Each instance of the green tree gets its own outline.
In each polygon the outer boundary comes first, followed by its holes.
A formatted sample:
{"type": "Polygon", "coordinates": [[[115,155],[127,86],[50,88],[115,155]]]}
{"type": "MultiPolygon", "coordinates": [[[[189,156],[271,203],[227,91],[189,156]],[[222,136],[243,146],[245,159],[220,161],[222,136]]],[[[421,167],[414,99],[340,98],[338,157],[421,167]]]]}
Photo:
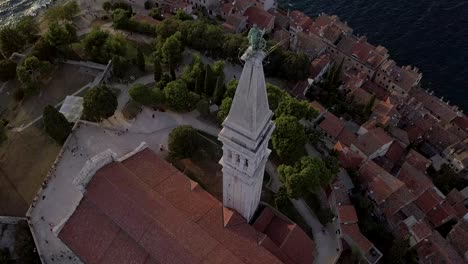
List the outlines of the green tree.
{"type": "Polygon", "coordinates": [[[116,109],[118,104],[116,95],[105,85],[100,85],[102,86],[97,86],[87,91],[83,99],[83,113],[84,119],[94,122],[99,122],[112,116],[116,109]]]}
{"type": "Polygon", "coordinates": [[[180,80],[176,80],[168,83],[166,87],[164,88],[164,92],[165,98],[170,107],[177,111],[189,111],[193,109],[199,99],[198,95],[188,90],[184,81],[180,80]]]}
{"type": "Polygon", "coordinates": [[[202,94],[203,93],[202,88],[204,83],[205,73],[205,67],[201,58],[199,54],[195,54],[192,60],[192,63],[184,68],[184,70],[182,74],[181,79],[184,80],[187,85],[187,87],[190,91],[194,91],[198,94],[202,94]]]}
{"type": "Polygon", "coordinates": [[[239,82],[237,79],[231,79],[227,85],[227,88],[224,95],[225,99],[227,97],[234,98],[235,93],[239,82]]]}
{"type": "Polygon", "coordinates": [[[157,82],[161,79],[162,75],[162,68],[160,63],[158,59],[155,59],[154,62],[154,78],[155,82],[157,82]]]}
{"type": "Polygon", "coordinates": [[[451,190],[456,189],[460,190],[468,186],[468,181],[458,176],[456,172],[447,164],[443,164],[440,170],[436,172],[430,172],[430,176],[431,176],[434,183],[443,193],[447,195],[451,190]]]}
{"type": "Polygon", "coordinates": [[[137,65],[140,71],[144,72],[145,70],[145,60],[143,52],[142,53],[141,49],[138,49],[137,56],[137,60],[136,58],[137,64],[137,65]]]}
{"type": "Polygon", "coordinates": [[[199,137],[198,133],[192,126],[186,125],[182,125],[172,130],[170,134],[169,133],[168,146],[170,151],[170,155],[174,157],[182,159],[185,158],[191,158],[198,149],[200,144],[199,141],[199,137]]]}
{"type": "Polygon", "coordinates": [[[37,36],[39,33],[39,26],[34,16],[24,16],[15,24],[15,28],[23,37],[26,41],[26,42],[31,43],[35,42],[37,40],[37,36]]]}
{"type": "Polygon", "coordinates": [[[17,74],[18,78],[22,84],[26,86],[29,90],[33,88],[40,84],[40,77],[46,72],[50,69],[50,64],[44,61],[40,61],[37,57],[31,56],[25,59],[22,64],[17,67],[17,74]]]}
{"type": "Polygon", "coordinates": [[[188,20],[193,20],[193,18],[188,14],[184,11],[183,10],[179,10],[175,15],[175,19],[176,17],[179,20],[183,20],[181,21],[188,20]]]}
{"type": "Polygon", "coordinates": [[[103,9],[108,13],[111,9],[112,11],[112,3],[108,1],[107,1],[103,3],[103,9]]]}
{"type": "Polygon", "coordinates": [[[283,98],[276,109],[275,114],[277,117],[283,115],[288,115],[296,117],[298,119],[312,119],[318,116],[318,112],[310,106],[308,102],[304,101],[300,101],[292,97],[288,96],[283,98]]]}
{"type": "Polygon", "coordinates": [[[161,52],[163,60],[169,65],[171,76],[174,80],[176,78],[175,73],[175,67],[178,62],[182,59],[182,55],[184,48],[181,41],[180,40],[181,36],[180,32],[177,32],[177,33],[168,38],[164,43],[161,48],[161,52]]]}
{"type": "Polygon", "coordinates": [[[309,192],[317,192],[320,188],[325,186],[330,183],[331,179],[333,179],[333,174],[326,166],[325,162],[318,158],[306,156],[299,161],[294,166],[282,165],[278,167],[279,175],[287,191],[289,197],[296,199],[308,195],[309,192]]]}
{"type": "Polygon", "coordinates": [[[172,36],[178,31],[181,24],[181,21],[176,19],[164,19],[163,21],[156,26],[156,32],[159,39],[163,43],[168,38],[172,36]]]}
{"type": "Polygon", "coordinates": [[[248,46],[248,39],[240,34],[226,34],[222,43],[222,48],[223,52],[221,56],[235,60],[236,59],[241,55],[248,46]]]}
{"type": "Polygon", "coordinates": [[[152,8],[149,14],[149,16],[150,16],[154,19],[161,20],[163,19],[162,14],[162,9],[160,8],[152,8]]]}
{"type": "Polygon", "coordinates": [[[64,56],[68,51],[72,43],[77,41],[76,30],[72,24],[68,22],[63,23],[59,25],[57,22],[53,22],[49,27],[49,31],[45,34],[44,39],[48,42],[50,46],[56,49],[60,54],[64,56]]]}
{"type": "Polygon", "coordinates": [[[217,115],[219,121],[222,122],[225,120],[229,113],[230,109],[231,108],[233,99],[231,97],[227,97],[225,98],[224,98],[221,105],[220,110],[217,115]]]}
{"type": "Polygon", "coordinates": [[[211,65],[207,64],[205,66],[204,91],[204,92],[208,97],[212,97],[215,89],[216,83],[216,76],[213,71],[211,65]]]}
{"type": "Polygon", "coordinates": [[[58,50],[54,47],[42,36],[38,40],[34,45],[34,48],[31,54],[31,55],[36,57],[41,60],[46,61],[53,62],[58,56],[58,50]]]}
{"type": "Polygon", "coordinates": [[[0,29],[0,49],[2,52],[4,56],[8,57],[14,52],[21,52],[23,48],[26,43],[26,41],[19,31],[17,31],[14,27],[10,26],[4,26],[4,27],[0,29]]]}
{"type": "Polygon", "coordinates": [[[157,82],[155,87],[160,90],[164,90],[164,89],[167,85],[172,80],[171,76],[165,73],[164,73],[161,78],[162,79],[157,82]]]}
{"type": "Polygon", "coordinates": [[[77,2],[75,1],[71,1],[60,5],[58,5],[48,8],[44,16],[46,20],[50,23],[59,22],[57,21],[66,20],[71,21],[75,15],[77,15],[79,11],[79,6],[77,2]]]}
{"type": "Polygon", "coordinates": [[[373,95],[369,102],[366,105],[364,109],[364,113],[363,111],[364,116],[366,119],[367,120],[370,116],[372,112],[372,109],[374,105],[376,97],[377,96],[373,95]]]}
{"type": "Polygon", "coordinates": [[[282,101],[283,100],[289,97],[290,97],[288,93],[279,87],[271,84],[269,83],[268,82],[266,86],[268,99],[270,109],[274,112],[276,111],[279,105],[282,101]]]}
{"type": "Polygon", "coordinates": [[[95,28],[83,39],[82,43],[85,51],[90,60],[94,61],[98,63],[106,64],[115,56],[125,56],[127,53],[127,44],[125,39],[121,36],[111,36],[108,32],[100,30],[95,28]]]}
{"type": "Polygon", "coordinates": [[[16,63],[10,60],[4,59],[5,60],[0,60],[0,81],[2,81],[4,82],[15,78],[16,76],[16,63]]]}
{"type": "Polygon", "coordinates": [[[289,205],[289,198],[287,192],[287,190],[285,186],[281,186],[275,196],[275,201],[274,199],[275,204],[275,208],[281,211],[281,210],[289,205]]]}
{"type": "Polygon", "coordinates": [[[44,125],[46,133],[56,141],[60,144],[63,144],[72,130],[72,125],[68,121],[63,114],[58,111],[57,109],[50,105],[49,105],[44,108],[43,115],[44,125]]]}
{"type": "Polygon", "coordinates": [[[129,63],[127,59],[126,59],[122,56],[120,56],[116,55],[112,57],[112,69],[113,75],[119,78],[123,78],[128,69],[128,65],[129,63]]]}
{"type": "Polygon", "coordinates": [[[283,115],[276,119],[276,128],[273,134],[272,138],[272,142],[273,148],[280,158],[288,163],[292,163],[300,158],[304,153],[304,146],[307,140],[304,128],[295,117],[283,115]]]}
{"type": "Polygon", "coordinates": [[[129,90],[129,94],[132,99],[133,100],[138,103],[144,105],[151,105],[153,102],[152,94],[152,90],[147,86],[142,84],[137,84],[129,90]]]}
{"type": "Polygon", "coordinates": [[[202,98],[196,105],[196,107],[198,111],[201,115],[202,116],[206,117],[207,116],[210,114],[210,107],[209,102],[206,98],[202,98]]]}

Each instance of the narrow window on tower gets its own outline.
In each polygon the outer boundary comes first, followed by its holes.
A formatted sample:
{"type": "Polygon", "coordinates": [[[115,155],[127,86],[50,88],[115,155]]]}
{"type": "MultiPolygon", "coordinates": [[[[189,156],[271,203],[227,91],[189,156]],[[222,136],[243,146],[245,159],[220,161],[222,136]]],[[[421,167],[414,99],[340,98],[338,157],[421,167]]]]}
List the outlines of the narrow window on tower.
{"type": "Polygon", "coordinates": [[[249,164],[247,158],[245,161],[245,168],[248,168],[249,164]]]}
{"type": "Polygon", "coordinates": [[[240,162],[240,155],[236,155],[236,163],[239,164],[240,162]]]}

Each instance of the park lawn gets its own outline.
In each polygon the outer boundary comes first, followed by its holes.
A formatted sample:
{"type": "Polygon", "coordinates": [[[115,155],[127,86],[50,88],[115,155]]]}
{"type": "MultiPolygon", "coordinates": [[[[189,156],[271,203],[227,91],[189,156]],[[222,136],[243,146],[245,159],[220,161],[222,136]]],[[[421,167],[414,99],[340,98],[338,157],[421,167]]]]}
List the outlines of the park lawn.
{"type": "Polygon", "coordinates": [[[7,141],[0,149],[0,215],[24,216],[30,204],[34,198],[44,179],[60,151],[60,147],[40,129],[34,126],[32,126],[22,132],[9,132],[7,141]]]}

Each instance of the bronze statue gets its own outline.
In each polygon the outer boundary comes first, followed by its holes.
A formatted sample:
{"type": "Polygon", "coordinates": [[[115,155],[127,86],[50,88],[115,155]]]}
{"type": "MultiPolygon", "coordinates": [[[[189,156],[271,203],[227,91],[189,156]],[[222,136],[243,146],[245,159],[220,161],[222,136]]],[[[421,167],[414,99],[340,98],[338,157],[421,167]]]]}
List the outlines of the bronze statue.
{"type": "Polygon", "coordinates": [[[250,30],[248,34],[249,43],[252,48],[253,51],[261,50],[265,49],[266,45],[266,42],[264,38],[263,40],[263,36],[265,32],[264,30],[260,30],[255,24],[250,30]]]}

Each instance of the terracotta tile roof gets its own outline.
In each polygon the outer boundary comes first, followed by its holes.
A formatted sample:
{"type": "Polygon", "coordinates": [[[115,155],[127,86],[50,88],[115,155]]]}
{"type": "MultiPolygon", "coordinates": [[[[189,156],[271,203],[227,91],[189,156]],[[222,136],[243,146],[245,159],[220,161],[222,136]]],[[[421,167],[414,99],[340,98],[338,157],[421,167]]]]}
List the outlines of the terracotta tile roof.
{"type": "Polygon", "coordinates": [[[367,104],[369,104],[372,99],[373,95],[369,93],[363,89],[359,88],[355,89],[346,95],[347,99],[350,100],[355,103],[363,106],[367,106],[367,104]]]}
{"type": "Polygon", "coordinates": [[[468,214],[465,214],[465,216],[461,218],[459,222],[455,225],[449,233],[447,237],[447,239],[461,256],[465,256],[465,261],[468,255],[468,214]]]}
{"type": "Polygon", "coordinates": [[[332,113],[329,112],[325,114],[325,118],[319,125],[319,127],[327,133],[327,134],[336,139],[345,126],[344,121],[332,114],[332,113]]]}
{"type": "Polygon", "coordinates": [[[393,140],[382,128],[378,127],[378,128],[373,129],[362,135],[358,136],[357,141],[353,145],[366,155],[369,156],[373,154],[380,148],[389,143],[393,140]]]}
{"type": "Polygon", "coordinates": [[[299,51],[303,52],[309,56],[310,57],[316,57],[320,54],[325,50],[327,46],[320,37],[317,36],[306,32],[300,32],[298,33],[297,34],[297,40],[296,49],[299,51]]]}
{"type": "Polygon", "coordinates": [[[253,6],[251,7],[250,7],[245,11],[244,16],[247,16],[250,25],[256,25],[260,28],[262,29],[266,29],[273,28],[274,24],[274,21],[275,17],[262,9],[253,6]]]}
{"type": "Polygon", "coordinates": [[[390,95],[390,92],[389,92],[382,87],[370,80],[369,80],[365,82],[364,83],[362,86],[363,89],[376,96],[377,99],[381,101],[385,101],[390,95]]]}
{"type": "Polygon", "coordinates": [[[415,195],[412,193],[410,191],[406,186],[402,186],[396,191],[391,194],[385,201],[385,202],[380,205],[380,207],[384,214],[388,217],[392,216],[396,213],[406,205],[410,203],[416,199],[415,195]]]}
{"type": "Polygon", "coordinates": [[[407,146],[411,143],[409,139],[408,134],[405,130],[401,129],[400,128],[391,126],[388,130],[391,135],[400,142],[406,147],[407,146]]]}
{"type": "Polygon", "coordinates": [[[339,216],[340,222],[340,223],[345,224],[350,224],[357,223],[358,221],[358,219],[354,206],[350,205],[339,205],[337,208],[338,218],[339,216]]]}
{"type": "MultiPolygon", "coordinates": [[[[281,46],[286,49],[290,48],[289,47],[290,42],[289,39],[289,32],[283,29],[277,29],[279,30],[275,30],[273,34],[273,40],[279,43],[285,40],[287,40],[281,46]]],[[[275,22],[276,20],[278,18],[275,18],[275,22]]]]}
{"type": "Polygon", "coordinates": [[[456,212],[456,214],[458,218],[462,218],[468,213],[468,209],[464,204],[464,197],[458,190],[454,189],[446,196],[446,198],[447,202],[451,205],[452,205],[456,212]]]}
{"type": "Polygon", "coordinates": [[[423,264],[427,264],[442,263],[451,264],[466,263],[459,255],[450,243],[442,237],[438,231],[434,231],[429,237],[422,242],[416,247],[419,258],[419,262],[423,264]]]}
{"type": "Polygon", "coordinates": [[[465,115],[461,116],[457,116],[452,122],[458,126],[458,127],[467,132],[468,132],[468,117],[465,115]]]}
{"type": "Polygon", "coordinates": [[[304,30],[311,26],[313,24],[313,20],[308,16],[301,12],[296,10],[292,11],[291,11],[289,15],[291,22],[292,25],[296,26],[300,26],[304,30]]]}
{"type": "Polygon", "coordinates": [[[349,147],[350,146],[354,143],[355,143],[357,139],[357,135],[356,135],[349,130],[350,129],[346,127],[345,126],[341,132],[340,132],[338,136],[338,140],[343,144],[349,147]]]}
{"type": "Polygon", "coordinates": [[[401,209],[401,212],[407,217],[413,216],[414,217],[419,221],[423,221],[425,219],[426,215],[415,203],[416,202],[414,202],[407,205],[401,209]]]}
{"type": "Polygon", "coordinates": [[[316,78],[318,74],[322,72],[325,67],[331,62],[330,56],[328,54],[324,54],[319,57],[315,59],[311,62],[311,71],[310,69],[311,74],[311,78],[314,79],[316,78]]]}
{"type": "Polygon", "coordinates": [[[380,46],[376,47],[368,43],[366,37],[362,37],[358,38],[351,39],[355,43],[351,44],[352,45],[347,44],[346,53],[356,58],[361,62],[373,69],[377,69],[378,66],[385,60],[388,55],[387,50],[380,46]]]}
{"type": "Polygon", "coordinates": [[[368,252],[373,246],[373,245],[361,232],[357,223],[353,224],[347,225],[341,225],[342,230],[344,234],[345,235],[349,237],[358,247],[361,251],[362,252],[368,252]]]}
{"type": "Polygon", "coordinates": [[[224,3],[222,7],[222,10],[225,15],[227,15],[231,14],[231,13],[234,8],[234,7],[233,3],[224,3]]]}
{"type": "Polygon", "coordinates": [[[243,15],[243,11],[244,13],[246,9],[254,5],[254,3],[248,0],[236,0],[232,3],[234,7],[234,12],[238,12],[240,14],[238,15],[243,15]]]}
{"type": "Polygon", "coordinates": [[[279,9],[272,8],[267,11],[274,16],[275,16],[275,26],[280,29],[283,30],[287,30],[289,26],[290,22],[290,20],[287,13],[279,9]]]}
{"type": "Polygon", "coordinates": [[[404,182],[406,185],[417,198],[424,192],[430,188],[434,187],[434,186],[430,178],[421,171],[413,166],[406,161],[402,166],[397,176],[400,180],[404,182]]]}
{"type": "Polygon", "coordinates": [[[265,248],[271,253],[281,259],[284,263],[299,264],[313,263],[315,256],[315,243],[295,224],[285,217],[274,211],[270,207],[266,206],[255,221],[253,227],[258,231],[263,233],[267,236],[260,241],[260,245],[265,248]]]}
{"type": "Polygon", "coordinates": [[[434,187],[433,187],[424,192],[424,193],[415,200],[415,204],[425,213],[427,213],[438,205],[441,204],[444,198],[442,193],[434,187]]]}
{"type": "Polygon", "coordinates": [[[335,144],[334,149],[339,152],[339,157],[340,165],[344,168],[358,170],[364,158],[360,155],[358,153],[354,152],[348,147],[339,141],[335,144]]]}
{"type": "Polygon", "coordinates": [[[440,152],[444,151],[445,149],[459,142],[460,142],[459,138],[455,135],[444,129],[440,126],[436,124],[433,126],[428,130],[427,130],[425,136],[424,134],[424,139],[428,142],[433,146],[437,148],[440,152]]]}
{"type": "Polygon", "coordinates": [[[320,114],[324,113],[326,112],[326,108],[322,106],[319,102],[315,101],[314,101],[310,103],[310,106],[317,110],[320,114]]]}
{"type": "Polygon", "coordinates": [[[335,201],[337,205],[350,205],[352,204],[350,199],[348,193],[347,189],[343,182],[341,181],[339,177],[336,177],[336,179],[331,185],[333,191],[335,196],[335,201]]]}
{"type": "Polygon", "coordinates": [[[386,158],[394,164],[395,164],[401,160],[404,154],[405,150],[398,141],[394,141],[385,155],[386,158]]]}
{"type": "Polygon", "coordinates": [[[345,72],[344,81],[344,89],[352,92],[361,87],[367,79],[367,74],[363,71],[357,71],[353,68],[345,72]]]}
{"type": "Polygon", "coordinates": [[[276,257],[257,244],[258,234],[256,230],[244,222],[225,229],[222,204],[201,188],[193,185],[189,179],[147,148],[121,163],[115,162],[105,166],[96,173],[88,185],[82,201],[59,233],[60,239],[84,261],[88,263],[146,263],[151,262],[158,263],[281,263],[276,257]]]}
{"type": "Polygon", "coordinates": [[[454,208],[446,201],[443,201],[442,203],[438,205],[433,209],[426,214],[429,221],[436,227],[437,227],[443,224],[449,220],[455,218],[456,216],[456,212],[454,208]]]}
{"type": "Polygon", "coordinates": [[[421,79],[422,75],[417,68],[412,68],[409,66],[400,67],[396,65],[395,61],[389,60],[382,64],[381,68],[381,72],[386,75],[389,79],[407,92],[411,90],[411,88],[417,85],[421,79]]]}
{"type": "Polygon", "coordinates": [[[431,95],[421,88],[415,88],[411,91],[410,95],[414,97],[418,101],[422,102],[423,106],[427,109],[437,118],[443,121],[448,122],[454,120],[457,116],[457,111],[454,110],[453,107],[444,102],[435,96],[431,95]]]}
{"type": "Polygon", "coordinates": [[[426,238],[432,234],[432,229],[426,222],[417,220],[413,217],[409,217],[399,224],[399,229],[400,227],[399,234],[400,238],[404,239],[408,236],[409,236],[413,237],[415,245],[416,244],[418,243],[422,240],[426,238]]]}
{"type": "Polygon", "coordinates": [[[391,194],[395,192],[405,184],[399,180],[395,177],[391,175],[382,168],[376,164],[372,161],[368,161],[358,170],[358,177],[362,184],[367,185],[369,190],[370,196],[373,197],[376,203],[379,204],[383,203],[391,194]]]}

